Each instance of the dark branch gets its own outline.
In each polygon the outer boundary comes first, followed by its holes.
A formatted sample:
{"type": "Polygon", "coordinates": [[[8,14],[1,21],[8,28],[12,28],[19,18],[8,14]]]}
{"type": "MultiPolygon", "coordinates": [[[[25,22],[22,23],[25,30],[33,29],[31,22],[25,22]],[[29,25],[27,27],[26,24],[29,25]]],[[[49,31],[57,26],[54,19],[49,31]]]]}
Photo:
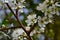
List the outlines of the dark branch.
{"type": "Polygon", "coordinates": [[[11,8],[7,2],[6,4],[12,13],[16,16],[11,8]]]}
{"type": "Polygon", "coordinates": [[[37,24],[36,22],[31,28],[29,32],[28,31],[29,34],[33,31],[37,24]]]}
{"type": "Polygon", "coordinates": [[[17,21],[22,29],[27,33],[28,33],[21,22],[22,21],[19,21],[18,17],[13,11],[7,2],[6,4],[11,11],[14,15],[17,20],[17,21]]]}
{"type": "Polygon", "coordinates": [[[19,25],[18,27],[14,27],[4,28],[0,28],[0,31],[3,31],[11,29],[21,28],[19,25]]]}

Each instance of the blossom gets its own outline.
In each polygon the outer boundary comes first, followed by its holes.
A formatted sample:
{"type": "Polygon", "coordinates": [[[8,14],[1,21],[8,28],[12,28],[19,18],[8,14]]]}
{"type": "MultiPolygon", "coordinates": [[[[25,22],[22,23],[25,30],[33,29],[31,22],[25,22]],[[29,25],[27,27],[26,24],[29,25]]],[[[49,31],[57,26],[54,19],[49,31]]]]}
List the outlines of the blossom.
{"type": "Polygon", "coordinates": [[[36,9],[39,10],[41,10],[43,13],[44,11],[45,10],[47,6],[46,3],[40,3],[39,6],[38,5],[36,9]]]}
{"type": "Polygon", "coordinates": [[[21,34],[25,31],[24,30],[20,28],[21,29],[15,29],[11,35],[13,38],[14,39],[16,39],[17,40],[20,35],[23,35],[21,34]]]}
{"type": "Polygon", "coordinates": [[[28,26],[32,25],[37,22],[36,15],[37,14],[33,14],[28,16],[26,21],[25,22],[27,23],[27,27],[28,26]]]}
{"type": "Polygon", "coordinates": [[[16,5],[20,8],[26,7],[22,4],[24,3],[19,3],[16,5]]]}
{"type": "Polygon", "coordinates": [[[42,17],[42,19],[39,15],[38,18],[38,25],[42,28],[43,27],[47,27],[45,26],[49,23],[52,23],[52,20],[46,17],[42,17]]]}
{"type": "Polygon", "coordinates": [[[46,0],[42,3],[38,3],[40,4],[36,7],[36,9],[41,11],[46,14],[44,15],[46,16],[51,14],[54,15],[54,14],[58,15],[57,12],[58,11],[56,6],[60,6],[59,5],[57,1],[54,5],[53,3],[55,2],[52,0],[50,1],[51,5],[51,6],[48,4],[46,3],[50,3],[48,1],[50,0],[46,0]]]}
{"type": "Polygon", "coordinates": [[[23,9],[19,9],[19,12],[22,13],[23,13],[23,9]]]}
{"type": "Polygon", "coordinates": [[[41,27],[45,27],[44,21],[39,15],[38,17],[38,25],[41,27]]]}
{"type": "Polygon", "coordinates": [[[10,1],[6,0],[3,2],[7,3],[10,1]]]}

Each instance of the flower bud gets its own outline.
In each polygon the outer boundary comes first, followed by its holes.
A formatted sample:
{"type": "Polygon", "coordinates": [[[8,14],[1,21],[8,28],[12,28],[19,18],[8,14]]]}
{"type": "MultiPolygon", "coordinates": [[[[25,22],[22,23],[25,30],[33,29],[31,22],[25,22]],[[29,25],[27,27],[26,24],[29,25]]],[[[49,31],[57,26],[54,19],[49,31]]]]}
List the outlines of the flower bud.
{"type": "Polygon", "coordinates": [[[30,27],[26,27],[26,30],[29,31],[30,29],[30,27]]]}

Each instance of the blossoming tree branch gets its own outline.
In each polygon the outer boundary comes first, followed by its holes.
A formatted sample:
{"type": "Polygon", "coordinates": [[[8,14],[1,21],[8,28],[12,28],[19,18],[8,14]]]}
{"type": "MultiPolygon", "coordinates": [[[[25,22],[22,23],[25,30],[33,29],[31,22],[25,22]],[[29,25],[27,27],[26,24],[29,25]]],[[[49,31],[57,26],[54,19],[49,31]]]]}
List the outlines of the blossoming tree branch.
{"type": "MultiPolygon", "coordinates": [[[[3,28],[0,28],[0,31],[5,31],[5,30],[15,29],[12,34],[11,34],[13,38],[13,40],[19,40],[20,39],[20,40],[26,39],[26,40],[33,40],[32,36],[35,34],[38,34],[39,33],[40,34],[40,33],[44,33],[45,32],[45,28],[47,24],[51,23],[52,24],[54,20],[53,20],[54,15],[57,15],[58,16],[60,15],[58,7],[60,6],[57,1],[54,1],[54,0],[46,0],[41,3],[39,3],[39,5],[35,7],[35,10],[42,12],[39,14],[39,13],[37,13],[33,11],[31,12],[31,14],[28,14],[27,18],[26,18],[25,23],[26,23],[26,26],[25,25],[24,26],[20,19],[19,19],[19,13],[18,13],[20,11],[20,13],[23,13],[23,8],[26,8],[26,6],[24,4],[26,4],[25,0],[10,0],[9,2],[8,0],[4,0],[4,1],[2,1],[4,5],[6,5],[8,10],[9,9],[12,13],[15,18],[15,20],[16,20],[19,26],[13,26],[13,24],[12,25],[13,27],[8,27],[8,28],[5,28],[5,25],[4,24],[2,25],[3,28]],[[34,28],[39,27],[39,31],[37,31],[37,29],[34,28]],[[10,5],[10,2],[12,5],[10,5]],[[14,12],[13,10],[15,10],[14,12]],[[42,14],[41,16],[40,14],[42,14]],[[42,15],[44,15],[42,16],[42,15]],[[16,36],[15,36],[16,35],[16,36]]],[[[3,33],[3,32],[2,32],[3,33]]],[[[9,36],[8,37],[9,37],[9,36]]]]}

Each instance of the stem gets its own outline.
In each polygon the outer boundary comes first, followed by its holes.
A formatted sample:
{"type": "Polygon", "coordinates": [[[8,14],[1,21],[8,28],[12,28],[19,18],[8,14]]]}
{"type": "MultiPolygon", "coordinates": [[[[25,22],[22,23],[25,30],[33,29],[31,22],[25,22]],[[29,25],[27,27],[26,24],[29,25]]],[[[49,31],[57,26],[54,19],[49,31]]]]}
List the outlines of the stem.
{"type": "Polygon", "coordinates": [[[36,22],[31,28],[29,32],[29,34],[33,31],[37,24],[36,22]]]}
{"type": "MultiPolygon", "coordinates": [[[[16,14],[18,17],[18,6],[16,10],[16,14]]],[[[18,3],[18,0],[16,0],[16,7],[18,3]]]]}

